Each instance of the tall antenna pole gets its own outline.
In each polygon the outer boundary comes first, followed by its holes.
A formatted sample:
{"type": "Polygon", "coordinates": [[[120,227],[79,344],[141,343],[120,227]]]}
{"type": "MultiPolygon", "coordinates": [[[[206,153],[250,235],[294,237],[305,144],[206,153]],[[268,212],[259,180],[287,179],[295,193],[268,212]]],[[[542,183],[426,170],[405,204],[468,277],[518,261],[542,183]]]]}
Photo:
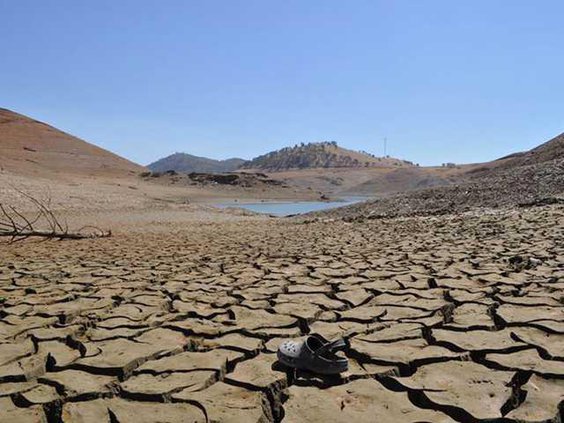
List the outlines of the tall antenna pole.
{"type": "Polygon", "coordinates": [[[385,137],[384,140],[384,157],[388,156],[387,155],[387,137],[385,137]]]}

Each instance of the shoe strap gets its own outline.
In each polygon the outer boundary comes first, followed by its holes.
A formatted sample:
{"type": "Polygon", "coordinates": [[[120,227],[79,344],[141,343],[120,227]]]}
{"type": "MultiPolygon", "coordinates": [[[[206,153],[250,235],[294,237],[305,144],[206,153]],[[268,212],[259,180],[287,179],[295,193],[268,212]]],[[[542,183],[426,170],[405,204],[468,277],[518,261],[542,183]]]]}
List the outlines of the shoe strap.
{"type": "Polygon", "coordinates": [[[347,346],[347,342],[342,338],[341,338],[334,341],[328,343],[324,345],[315,351],[315,355],[320,355],[326,352],[332,352],[342,350],[347,346]]]}

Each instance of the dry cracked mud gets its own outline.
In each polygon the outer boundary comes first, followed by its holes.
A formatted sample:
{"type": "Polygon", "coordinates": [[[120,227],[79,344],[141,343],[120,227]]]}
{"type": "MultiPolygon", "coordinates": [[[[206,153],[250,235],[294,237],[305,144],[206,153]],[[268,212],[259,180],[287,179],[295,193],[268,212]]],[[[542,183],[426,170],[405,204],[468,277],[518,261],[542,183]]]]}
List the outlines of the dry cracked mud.
{"type": "Polygon", "coordinates": [[[371,221],[367,223],[312,222],[284,219],[266,219],[188,224],[165,233],[125,233],[112,238],[72,242],[28,242],[0,247],[0,422],[136,422],[444,422],[562,422],[564,407],[564,207],[549,206],[513,211],[371,221]],[[313,331],[328,337],[345,336],[350,370],[341,376],[325,377],[287,370],[276,361],[275,349],[285,339],[303,337],[313,331]]]}

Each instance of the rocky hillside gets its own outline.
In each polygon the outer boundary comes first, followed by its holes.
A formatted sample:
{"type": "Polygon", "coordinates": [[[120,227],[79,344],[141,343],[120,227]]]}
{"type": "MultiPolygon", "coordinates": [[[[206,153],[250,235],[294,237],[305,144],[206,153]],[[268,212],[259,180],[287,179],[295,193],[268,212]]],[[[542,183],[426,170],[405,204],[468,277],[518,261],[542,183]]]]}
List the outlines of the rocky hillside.
{"type": "Polygon", "coordinates": [[[32,175],[42,177],[66,174],[78,174],[90,176],[106,176],[134,175],[144,170],[144,168],[108,151],[93,145],[44,123],[6,109],[0,109],[0,171],[7,171],[16,174],[32,175]]]}
{"type": "Polygon", "coordinates": [[[288,147],[262,155],[244,163],[241,167],[243,169],[252,169],[264,171],[285,171],[295,169],[332,168],[353,168],[376,167],[391,167],[414,166],[411,162],[404,161],[388,157],[382,158],[363,152],[348,150],[338,146],[336,142],[321,142],[317,143],[312,143],[296,145],[292,147],[288,147]]]}
{"type": "Polygon", "coordinates": [[[494,171],[501,169],[509,169],[527,165],[536,165],[551,161],[558,159],[564,159],[564,132],[550,140],[531,150],[524,152],[516,153],[489,163],[482,167],[475,170],[474,172],[478,174],[485,170],[490,171],[494,171]]]}
{"type": "Polygon", "coordinates": [[[224,160],[216,160],[192,155],[184,153],[175,153],[148,165],[147,167],[154,172],[165,172],[171,170],[179,172],[185,172],[218,173],[231,172],[239,168],[246,160],[235,158],[224,160]]]}
{"type": "Polygon", "coordinates": [[[328,212],[336,217],[341,217],[347,220],[359,220],[386,217],[421,215],[430,215],[463,212],[478,208],[520,207],[558,203],[564,204],[564,157],[563,153],[564,137],[561,135],[536,148],[524,153],[517,154],[489,163],[466,175],[466,178],[452,185],[423,189],[408,193],[403,193],[379,200],[364,203],[328,212]]]}

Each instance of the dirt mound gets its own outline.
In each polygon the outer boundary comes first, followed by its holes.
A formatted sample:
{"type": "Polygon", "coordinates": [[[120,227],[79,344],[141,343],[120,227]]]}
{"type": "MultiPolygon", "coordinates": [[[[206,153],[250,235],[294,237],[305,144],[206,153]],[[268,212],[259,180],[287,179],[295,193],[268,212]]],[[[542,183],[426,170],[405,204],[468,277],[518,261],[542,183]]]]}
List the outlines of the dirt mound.
{"type": "Polygon", "coordinates": [[[93,145],[44,123],[6,109],[0,109],[0,144],[2,151],[0,159],[0,170],[18,174],[46,177],[50,177],[62,174],[75,174],[93,176],[116,176],[140,173],[144,168],[108,151],[93,145]]]}
{"type": "Polygon", "coordinates": [[[389,169],[387,173],[376,174],[371,178],[366,181],[351,188],[351,191],[362,193],[390,193],[408,191],[445,185],[452,183],[450,174],[446,171],[441,173],[439,169],[433,168],[409,167],[402,167],[395,169],[389,169]]]}
{"type": "Polygon", "coordinates": [[[197,172],[185,173],[170,170],[165,172],[142,172],[136,180],[140,185],[154,189],[160,189],[164,192],[171,191],[170,200],[177,201],[183,204],[187,202],[206,202],[214,204],[226,202],[235,203],[241,200],[251,200],[251,202],[259,202],[271,200],[284,201],[315,201],[325,198],[322,193],[306,188],[298,187],[288,183],[285,179],[272,177],[262,173],[237,172],[225,173],[201,173],[197,172]]]}

